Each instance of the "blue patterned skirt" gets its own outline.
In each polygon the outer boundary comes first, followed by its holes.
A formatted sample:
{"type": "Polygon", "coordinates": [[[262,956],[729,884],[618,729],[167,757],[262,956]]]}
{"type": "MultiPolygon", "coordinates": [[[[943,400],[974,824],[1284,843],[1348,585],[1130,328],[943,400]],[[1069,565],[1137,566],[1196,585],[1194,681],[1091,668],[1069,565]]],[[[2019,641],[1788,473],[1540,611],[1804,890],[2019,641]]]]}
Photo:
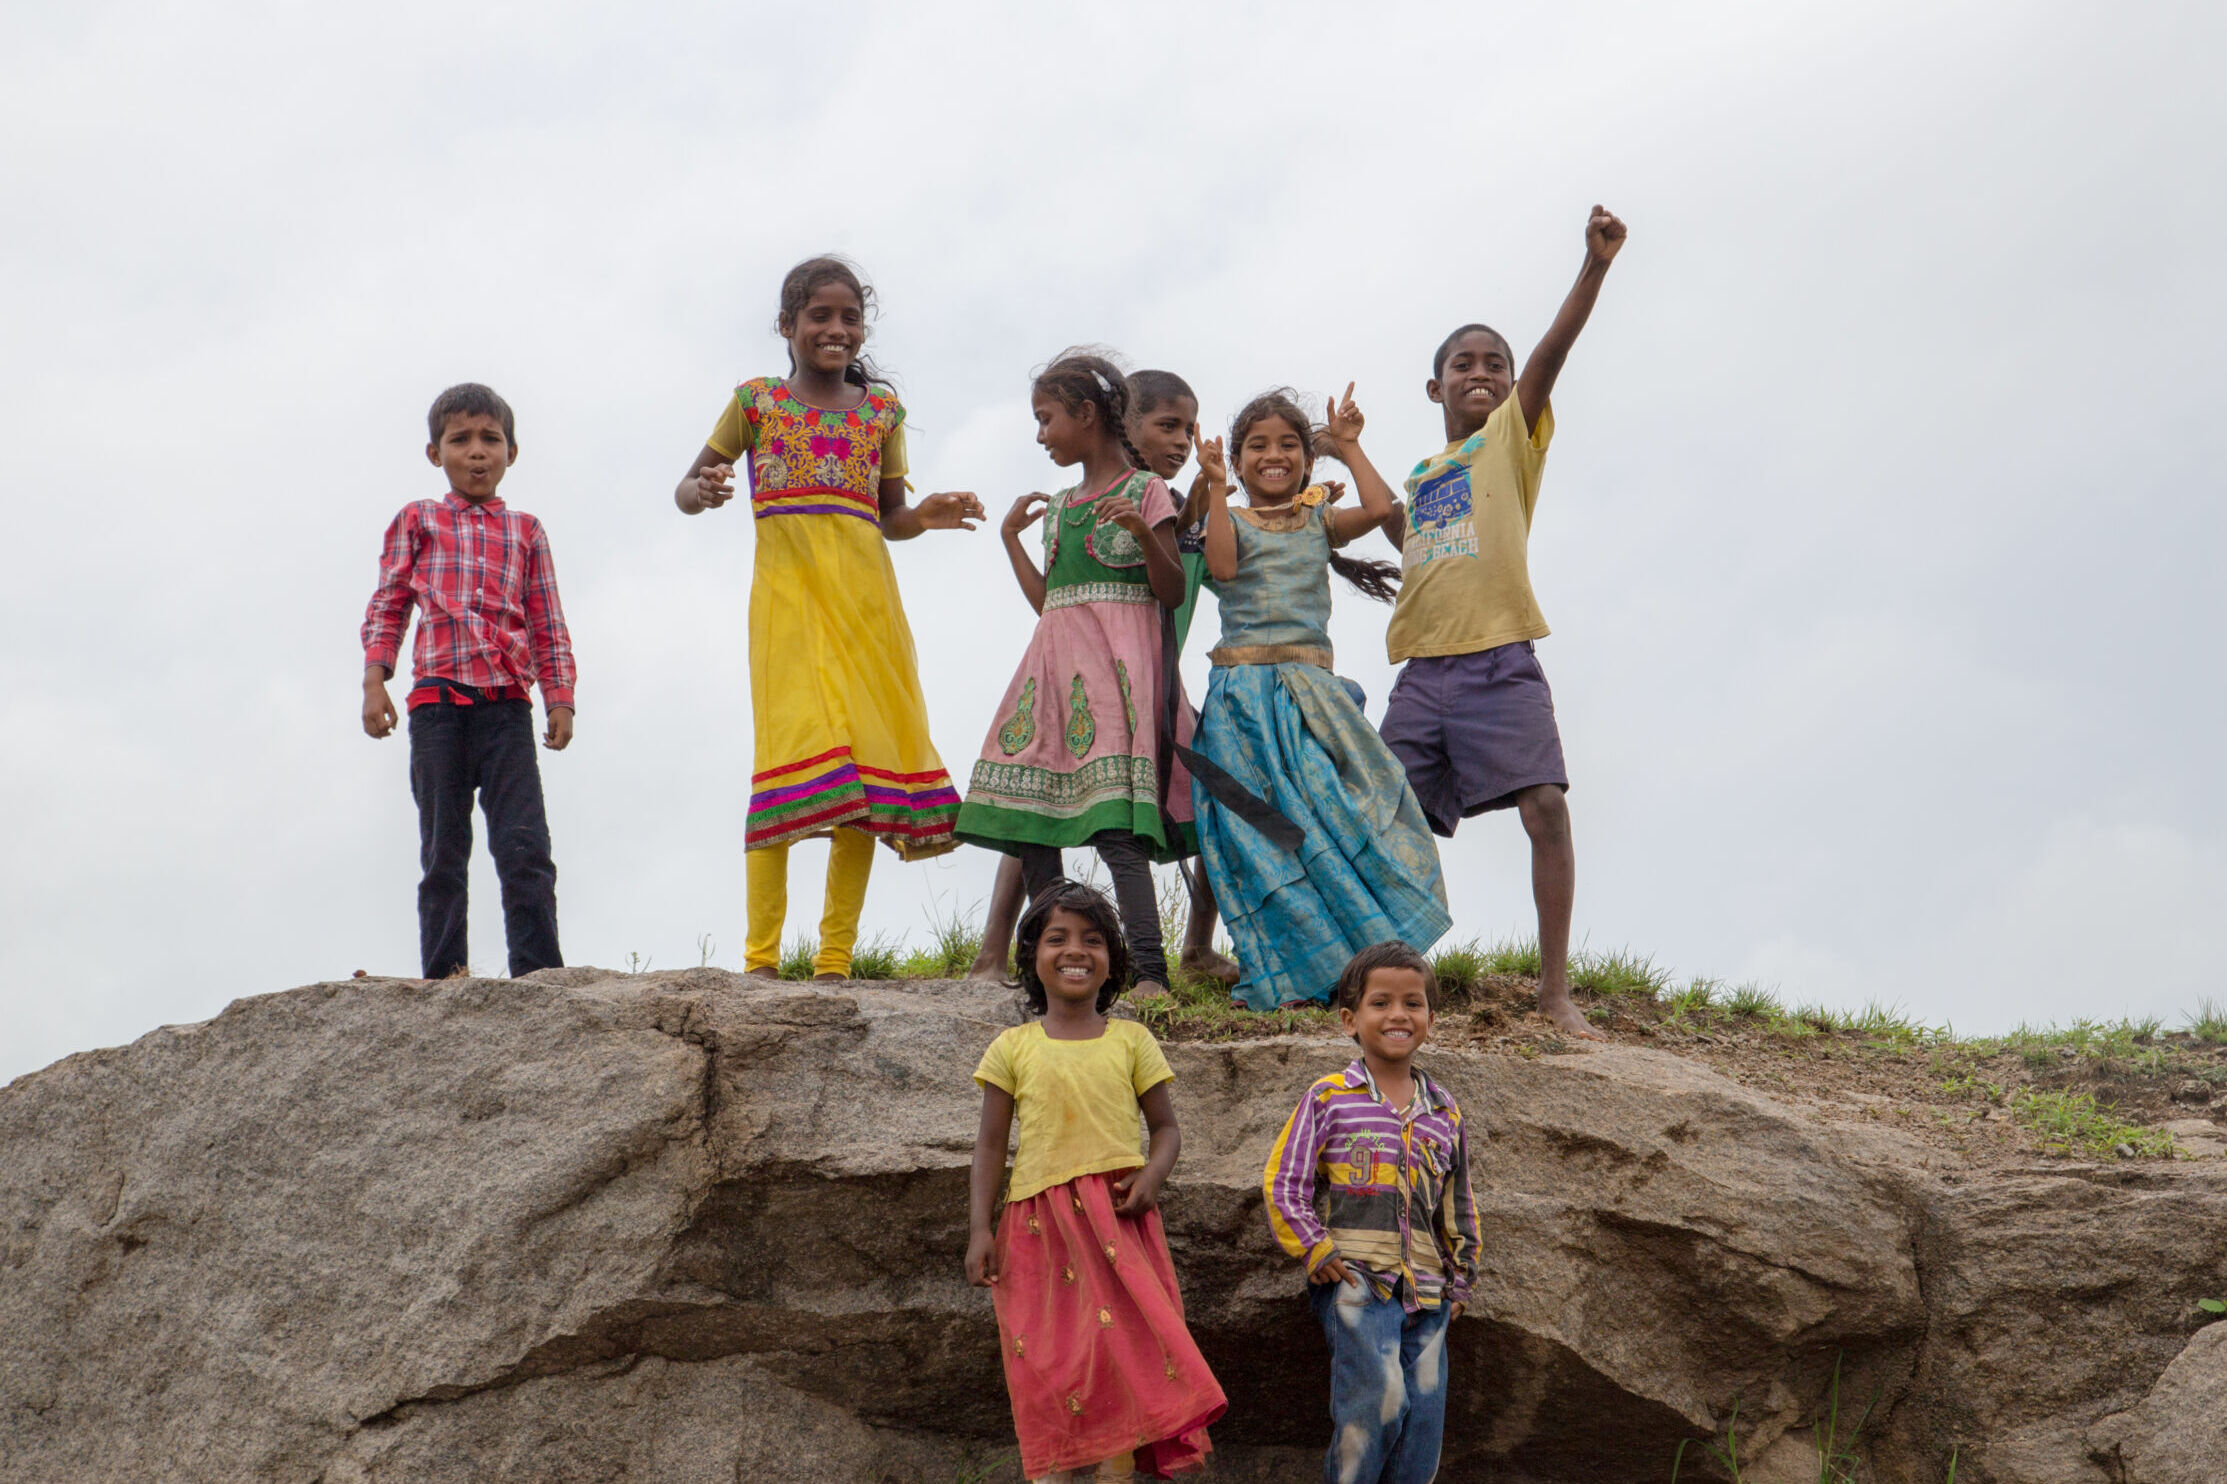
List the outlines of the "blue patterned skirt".
{"type": "Polygon", "coordinates": [[[1200,854],[1244,974],[1232,996],[1256,1011],[1295,1001],[1327,1001],[1347,960],[1366,946],[1393,939],[1425,951],[1448,930],[1450,920],[1435,842],[1402,767],[1336,676],[1314,665],[1288,664],[1214,666],[1194,743],[1197,750],[1300,828],[1305,840],[1298,853],[1282,850],[1193,781],[1200,854]]]}

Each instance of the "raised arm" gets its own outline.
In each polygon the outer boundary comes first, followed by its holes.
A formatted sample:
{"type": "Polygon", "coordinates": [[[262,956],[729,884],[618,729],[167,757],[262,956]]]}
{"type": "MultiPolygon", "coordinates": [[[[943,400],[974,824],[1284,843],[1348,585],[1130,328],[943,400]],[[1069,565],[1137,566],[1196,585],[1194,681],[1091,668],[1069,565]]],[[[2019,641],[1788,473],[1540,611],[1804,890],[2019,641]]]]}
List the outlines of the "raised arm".
{"type": "Polygon", "coordinates": [[[1398,506],[1392,492],[1361,448],[1359,440],[1365,421],[1352,396],[1354,385],[1349,383],[1343,400],[1333,396],[1327,400],[1324,436],[1332,451],[1353,475],[1360,506],[1354,509],[1332,509],[1328,515],[1335,538],[1342,544],[1360,537],[1392,517],[1398,506]]]}
{"type": "Polygon", "coordinates": [[[1044,514],[1049,502],[1047,497],[1038,492],[1017,499],[1001,527],[1001,535],[1015,577],[1034,612],[1042,613],[1046,595],[1046,579],[1026,550],[1022,537],[1028,527],[1044,514]]]}
{"type": "Polygon", "coordinates": [[[1227,505],[1230,487],[1221,438],[1204,441],[1194,429],[1194,447],[1200,466],[1200,477],[1207,482],[1206,528],[1204,535],[1204,552],[1209,573],[1217,582],[1229,582],[1237,576],[1238,558],[1234,527],[1227,505]]]}
{"type": "Polygon", "coordinates": [[[1626,225],[1601,205],[1594,206],[1585,231],[1587,254],[1584,266],[1549,328],[1524,365],[1516,389],[1528,435],[1547,408],[1563,364],[1590,315],[1609,266],[1626,239],[1626,225]]]}

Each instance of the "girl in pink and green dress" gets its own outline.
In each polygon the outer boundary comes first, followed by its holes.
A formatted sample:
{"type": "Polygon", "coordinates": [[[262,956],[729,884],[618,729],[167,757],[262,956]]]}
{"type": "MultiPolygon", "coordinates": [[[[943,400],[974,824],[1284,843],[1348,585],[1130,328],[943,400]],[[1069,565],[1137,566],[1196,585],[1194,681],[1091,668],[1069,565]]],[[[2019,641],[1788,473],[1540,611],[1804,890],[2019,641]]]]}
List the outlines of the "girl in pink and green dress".
{"type": "Polygon", "coordinates": [[[1032,391],[1039,441],[1056,464],[1081,468],[1082,482],[1048,497],[1032,493],[1016,502],[1002,528],[1016,580],[1041,618],[982,749],[955,827],[959,839],[1017,855],[1032,900],[1061,875],[1061,848],[1096,847],[1112,878],[1142,991],[1165,986],[1167,972],[1150,865],[1194,852],[1189,780],[1173,749],[1190,741],[1194,716],[1175,673],[1165,614],[1183,602],[1186,583],[1175,549],[1176,504],[1163,481],[1145,470],[1126,432],[1129,391],[1121,372],[1102,356],[1070,350],[1039,375],[1032,391]],[[1022,534],[1040,518],[1044,521],[1042,569],[1024,547],[1022,534]]]}

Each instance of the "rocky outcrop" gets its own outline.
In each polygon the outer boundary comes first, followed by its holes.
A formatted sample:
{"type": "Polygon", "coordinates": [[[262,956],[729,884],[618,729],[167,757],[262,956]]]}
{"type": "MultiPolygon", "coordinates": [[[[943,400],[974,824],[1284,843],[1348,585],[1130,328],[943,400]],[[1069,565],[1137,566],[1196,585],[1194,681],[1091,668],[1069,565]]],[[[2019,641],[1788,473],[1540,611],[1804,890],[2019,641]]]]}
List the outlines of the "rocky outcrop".
{"type": "MultiPolygon", "coordinates": [[[[1014,1477],[989,1302],[962,1280],[966,1176],[978,1105],[968,1074],[987,1039],[1017,1016],[1009,994],[974,984],[781,985],[708,970],[631,977],[571,968],[515,981],[349,981],[239,1001],[214,1020],[64,1061],[0,1090],[0,1479],[32,1481],[924,1481],[1014,1477]]],[[[1989,1176],[1954,1171],[1913,1140],[1829,1126],[1670,1054],[1619,1047],[1565,1057],[1440,1053],[1431,1063],[1469,1109],[1487,1253],[1475,1311],[1457,1326],[1446,1480],[1661,1479],[1677,1444],[1738,1418],[1747,1457],[1805,1457],[1837,1367],[1844,1414],[1876,1398],[1865,1448],[1879,1479],[1936,1480],[1953,1447],[1964,1484],[2178,1484],[2227,1478],[2225,1329],[2191,1335],[2193,1300],[2227,1288],[2227,1182],[2213,1166],[2048,1167],[1989,1176]]],[[[1340,1042],[1290,1038],[1170,1048],[1186,1140],[1164,1209],[1195,1332],[1230,1395],[1216,1478],[1310,1478],[1323,1423],[1323,1348],[1260,1214],[1259,1166],[1276,1127],[1309,1079],[1346,1058],[1340,1042]]]]}

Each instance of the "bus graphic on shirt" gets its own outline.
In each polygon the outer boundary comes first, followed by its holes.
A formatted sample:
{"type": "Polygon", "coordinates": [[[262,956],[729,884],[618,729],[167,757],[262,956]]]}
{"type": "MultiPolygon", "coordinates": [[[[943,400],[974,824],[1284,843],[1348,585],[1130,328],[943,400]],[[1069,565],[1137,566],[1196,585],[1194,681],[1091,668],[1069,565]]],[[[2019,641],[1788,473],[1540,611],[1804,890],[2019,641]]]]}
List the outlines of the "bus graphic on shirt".
{"type": "Polygon", "coordinates": [[[1473,516],[1472,488],[1468,466],[1457,462],[1411,486],[1410,522],[1405,554],[1409,563],[1417,566],[1445,557],[1458,556],[1477,557],[1479,548],[1473,516]]]}

